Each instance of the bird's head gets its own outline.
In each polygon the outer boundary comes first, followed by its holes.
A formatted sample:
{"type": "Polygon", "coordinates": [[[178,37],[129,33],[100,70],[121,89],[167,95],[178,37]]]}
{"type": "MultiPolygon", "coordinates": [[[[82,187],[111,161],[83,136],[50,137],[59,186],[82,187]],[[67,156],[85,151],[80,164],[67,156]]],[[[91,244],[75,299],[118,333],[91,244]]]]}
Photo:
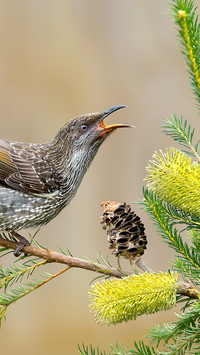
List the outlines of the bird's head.
{"type": "Polygon", "coordinates": [[[59,149],[62,152],[66,152],[65,154],[61,154],[60,166],[68,168],[64,171],[70,170],[78,172],[82,175],[85,173],[88,167],[96,154],[98,149],[107,136],[112,132],[118,128],[129,127],[134,127],[126,124],[119,124],[105,125],[104,119],[112,113],[126,106],[115,106],[101,113],[91,113],[87,114],[74,118],[67,122],[65,126],[61,128],[54,139],[55,150],[59,149]]]}
{"type": "Polygon", "coordinates": [[[101,144],[109,134],[118,128],[129,127],[134,127],[126,124],[119,124],[105,125],[104,119],[112,113],[126,106],[122,106],[116,106],[109,109],[101,113],[91,113],[76,117],[67,122],[67,124],[63,127],[60,130],[55,138],[63,141],[61,142],[66,142],[67,146],[74,150],[80,149],[83,150],[97,150],[101,144]]]}

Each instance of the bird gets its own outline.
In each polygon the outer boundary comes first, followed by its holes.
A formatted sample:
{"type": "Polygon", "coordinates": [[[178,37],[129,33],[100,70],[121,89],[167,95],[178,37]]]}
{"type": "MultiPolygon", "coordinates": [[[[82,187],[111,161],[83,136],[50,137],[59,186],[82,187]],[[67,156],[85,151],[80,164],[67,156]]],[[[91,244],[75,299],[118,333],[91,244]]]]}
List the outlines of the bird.
{"type": "Polygon", "coordinates": [[[19,256],[25,245],[30,245],[29,241],[18,233],[19,230],[26,228],[40,228],[45,225],[59,214],[64,207],[68,205],[76,193],[84,175],[89,167],[103,141],[114,131],[119,128],[128,127],[132,125],[122,124],[105,125],[104,119],[114,112],[127,106],[119,105],[108,109],[102,112],[90,113],[79,116],[70,120],[61,128],[50,142],[46,143],[26,143],[11,141],[4,139],[0,139],[0,230],[3,232],[8,232],[11,237],[18,240],[18,245],[13,255],[19,256]]]}

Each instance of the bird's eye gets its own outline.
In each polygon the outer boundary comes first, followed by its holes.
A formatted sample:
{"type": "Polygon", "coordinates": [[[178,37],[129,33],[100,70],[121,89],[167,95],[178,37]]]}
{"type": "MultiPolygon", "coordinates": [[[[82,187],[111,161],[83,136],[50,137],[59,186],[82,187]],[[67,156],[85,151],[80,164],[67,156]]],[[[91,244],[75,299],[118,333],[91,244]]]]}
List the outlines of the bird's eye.
{"type": "Polygon", "coordinates": [[[84,132],[88,129],[88,127],[86,124],[82,124],[81,127],[81,131],[85,131],[84,132]]]}

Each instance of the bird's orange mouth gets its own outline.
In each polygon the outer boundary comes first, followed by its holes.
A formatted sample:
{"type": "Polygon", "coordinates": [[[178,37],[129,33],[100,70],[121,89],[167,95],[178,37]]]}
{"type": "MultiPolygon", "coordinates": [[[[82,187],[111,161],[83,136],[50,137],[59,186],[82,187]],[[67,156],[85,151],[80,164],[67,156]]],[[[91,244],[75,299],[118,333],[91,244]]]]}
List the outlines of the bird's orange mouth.
{"type": "Polygon", "coordinates": [[[130,125],[124,124],[119,124],[107,125],[104,123],[104,119],[109,115],[114,112],[122,108],[127,107],[124,105],[120,105],[122,106],[115,106],[111,108],[108,109],[99,115],[99,121],[96,129],[100,131],[99,138],[108,133],[114,130],[114,129],[126,127],[135,127],[130,125]]]}
{"type": "Polygon", "coordinates": [[[114,129],[121,128],[125,128],[127,127],[132,128],[135,126],[124,124],[120,124],[106,125],[104,122],[104,118],[102,118],[98,126],[98,129],[102,130],[102,131],[99,136],[100,137],[107,133],[108,133],[114,130],[114,129]]]}

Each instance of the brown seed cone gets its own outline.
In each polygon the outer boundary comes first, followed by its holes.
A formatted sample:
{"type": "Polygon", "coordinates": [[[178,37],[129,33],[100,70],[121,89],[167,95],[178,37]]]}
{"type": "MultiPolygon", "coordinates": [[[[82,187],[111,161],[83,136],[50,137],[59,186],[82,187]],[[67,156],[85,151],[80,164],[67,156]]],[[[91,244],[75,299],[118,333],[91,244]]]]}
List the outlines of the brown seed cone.
{"type": "Polygon", "coordinates": [[[133,260],[134,257],[143,255],[146,248],[147,243],[147,238],[144,231],[145,231],[144,225],[141,221],[140,217],[136,215],[134,211],[131,211],[131,207],[125,203],[121,204],[117,202],[106,201],[101,204],[104,208],[104,212],[101,218],[101,223],[103,227],[107,232],[108,241],[110,244],[109,248],[113,250],[112,253],[116,256],[120,255],[127,259],[133,260]]]}

